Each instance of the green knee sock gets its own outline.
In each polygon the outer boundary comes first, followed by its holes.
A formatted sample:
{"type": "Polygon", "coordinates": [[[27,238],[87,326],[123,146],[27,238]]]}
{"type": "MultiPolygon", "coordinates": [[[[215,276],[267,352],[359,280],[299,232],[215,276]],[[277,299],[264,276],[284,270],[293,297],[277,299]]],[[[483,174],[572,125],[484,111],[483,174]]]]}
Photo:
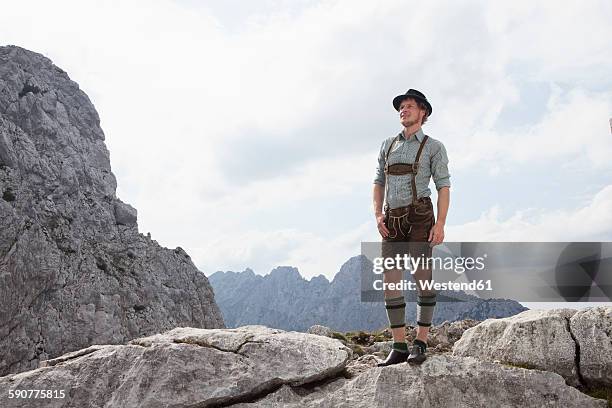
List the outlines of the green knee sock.
{"type": "Polygon", "coordinates": [[[427,348],[427,344],[424,342],[418,339],[415,339],[413,343],[415,345],[416,345],[420,346],[423,351],[424,352],[425,352],[427,348]]]}
{"type": "Polygon", "coordinates": [[[391,298],[385,298],[385,306],[390,326],[391,329],[405,327],[405,305],[406,307],[404,296],[402,296],[391,298]]]}
{"type": "Polygon", "coordinates": [[[406,342],[405,341],[403,342],[393,342],[393,344],[392,349],[396,350],[400,352],[407,353],[408,351],[408,347],[406,342]]]}
{"type": "Polygon", "coordinates": [[[436,303],[436,294],[431,294],[425,295],[417,294],[417,325],[427,327],[431,326],[433,318],[434,311],[436,303]]]}

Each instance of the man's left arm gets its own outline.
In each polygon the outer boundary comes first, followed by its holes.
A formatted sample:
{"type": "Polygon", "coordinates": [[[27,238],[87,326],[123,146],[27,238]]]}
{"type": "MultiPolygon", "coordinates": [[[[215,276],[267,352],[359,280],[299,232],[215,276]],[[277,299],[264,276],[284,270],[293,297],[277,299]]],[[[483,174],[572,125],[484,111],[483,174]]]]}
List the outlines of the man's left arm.
{"type": "Polygon", "coordinates": [[[436,222],[430,232],[429,239],[431,247],[442,243],[444,239],[444,230],[450,202],[450,175],[448,169],[448,157],[444,145],[440,143],[440,149],[431,157],[431,171],[434,182],[438,191],[437,208],[437,213],[436,222]]]}
{"type": "Polygon", "coordinates": [[[443,187],[438,190],[437,209],[437,217],[436,222],[432,228],[430,232],[429,241],[431,242],[431,246],[437,245],[443,242],[444,238],[444,228],[446,221],[446,217],[448,212],[450,200],[450,187],[443,187]]]}

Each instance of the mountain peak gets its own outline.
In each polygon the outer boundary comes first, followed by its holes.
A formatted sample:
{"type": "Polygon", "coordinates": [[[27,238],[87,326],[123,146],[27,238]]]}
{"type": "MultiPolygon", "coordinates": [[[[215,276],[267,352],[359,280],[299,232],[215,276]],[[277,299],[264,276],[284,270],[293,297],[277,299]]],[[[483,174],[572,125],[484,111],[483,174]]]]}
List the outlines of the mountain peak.
{"type": "Polygon", "coordinates": [[[277,278],[281,277],[285,280],[304,280],[304,279],[299,272],[297,268],[289,266],[278,266],[271,271],[268,275],[271,278],[277,278]]]}

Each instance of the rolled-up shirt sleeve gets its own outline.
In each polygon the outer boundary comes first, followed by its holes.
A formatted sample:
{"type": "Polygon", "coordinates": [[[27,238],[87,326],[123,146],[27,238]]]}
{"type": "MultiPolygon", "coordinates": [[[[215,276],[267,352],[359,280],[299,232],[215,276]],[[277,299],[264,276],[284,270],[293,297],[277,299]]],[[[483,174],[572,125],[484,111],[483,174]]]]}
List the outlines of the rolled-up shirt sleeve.
{"type": "Polygon", "coordinates": [[[443,144],[441,142],[438,152],[433,155],[431,161],[431,171],[434,182],[437,190],[439,190],[443,187],[451,187],[450,176],[448,168],[448,162],[449,162],[446,150],[443,144]]]}
{"type": "Polygon", "coordinates": [[[378,164],[376,168],[376,171],[374,180],[374,184],[378,184],[384,186],[385,184],[385,175],[384,171],[385,163],[385,143],[384,140],[381,146],[378,158],[378,164]]]}

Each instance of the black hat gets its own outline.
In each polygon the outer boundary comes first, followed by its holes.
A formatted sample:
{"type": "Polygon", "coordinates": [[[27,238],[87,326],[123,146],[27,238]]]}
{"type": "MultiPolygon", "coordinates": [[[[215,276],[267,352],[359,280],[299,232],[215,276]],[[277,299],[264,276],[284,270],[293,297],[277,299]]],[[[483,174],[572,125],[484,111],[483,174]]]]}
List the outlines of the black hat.
{"type": "Polygon", "coordinates": [[[428,110],[427,116],[431,116],[432,112],[432,107],[427,99],[424,94],[417,90],[413,89],[409,89],[405,94],[396,96],[393,100],[393,104],[394,108],[398,111],[401,103],[404,99],[409,98],[409,97],[422,102],[427,106],[428,110]]]}

